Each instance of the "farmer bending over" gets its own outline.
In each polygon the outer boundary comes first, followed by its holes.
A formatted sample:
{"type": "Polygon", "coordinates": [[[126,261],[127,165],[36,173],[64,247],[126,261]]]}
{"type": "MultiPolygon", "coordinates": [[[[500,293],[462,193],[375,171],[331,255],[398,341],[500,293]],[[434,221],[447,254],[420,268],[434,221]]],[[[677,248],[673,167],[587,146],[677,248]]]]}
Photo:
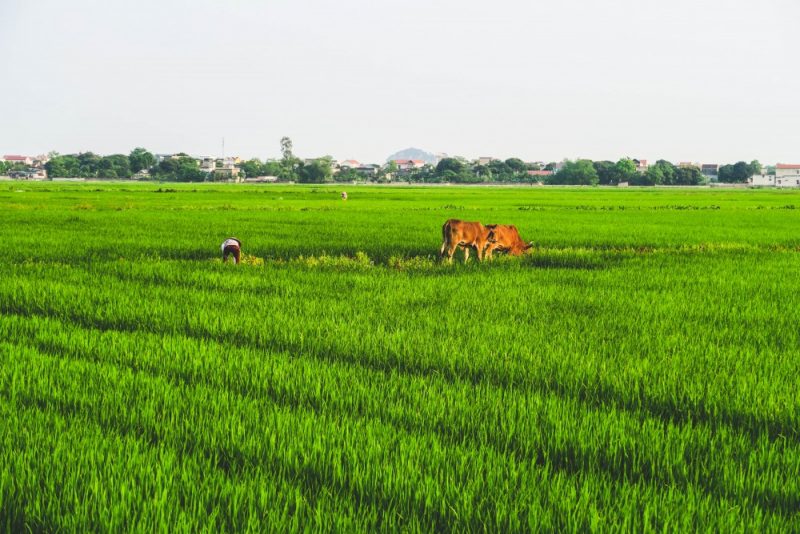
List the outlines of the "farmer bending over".
{"type": "Polygon", "coordinates": [[[222,243],[221,247],[223,258],[223,263],[226,263],[229,256],[233,256],[234,263],[237,265],[240,263],[241,243],[238,239],[234,238],[228,238],[222,243]]]}

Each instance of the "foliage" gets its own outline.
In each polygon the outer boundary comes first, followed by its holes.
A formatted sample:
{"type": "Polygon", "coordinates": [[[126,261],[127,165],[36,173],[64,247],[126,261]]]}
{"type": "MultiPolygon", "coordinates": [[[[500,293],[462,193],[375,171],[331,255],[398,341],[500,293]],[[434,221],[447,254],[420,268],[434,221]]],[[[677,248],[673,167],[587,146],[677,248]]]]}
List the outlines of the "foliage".
{"type": "Polygon", "coordinates": [[[333,180],[337,182],[354,182],[363,180],[362,175],[356,170],[352,168],[345,168],[340,170],[335,174],[333,176],[333,180]]]}
{"type": "Polygon", "coordinates": [[[145,170],[150,170],[155,165],[156,161],[155,156],[144,148],[134,148],[129,155],[129,165],[131,173],[136,173],[145,170]]]}
{"type": "Polygon", "coordinates": [[[573,161],[567,159],[559,171],[550,177],[549,183],[560,185],[597,185],[599,182],[599,178],[591,160],[582,159],[573,161]]]}
{"type": "Polygon", "coordinates": [[[131,178],[132,172],[128,156],[122,154],[103,156],[97,164],[97,176],[101,178],[131,178]]]}
{"type": "Polygon", "coordinates": [[[200,169],[198,161],[186,154],[163,159],[154,169],[152,173],[153,177],[160,180],[184,182],[201,182],[208,179],[208,174],[200,169]]]}
{"type": "Polygon", "coordinates": [[[679,167],[675,169],[675,185],[700,185],[706,182],[706,178],[698,168],[694,166],[688,167],[679,167]]]}
{"type": "Polygon", "coordinates": [[[259,159],[255,158],[241,163],[240,168],[246,177],[255,177],[262,176],[262,174],[264,167],[263,163],[259,159]]]}
{"type": "Polygon", "coordinates": [[[598,183],[601,185],[613,185],[619,182],[616,173],[616,167],[614,162],[606,160],[601,161],[594,161],[593,165],[598,176],[598,183]]]}
{"type": "Polygon", "coordinates": [[[301,183],[325,183],[333,181],[332,172],[332,158],[328,157],[315,159],[309,163],[299,165],[297,171],[298,181],[301,183]]]}
{"type": "Polygon", "coordinates": [[[280,144],[282,157],[280,163],[280,170],[277,176],[283,181],[298,181],[298,174],[297,169],[301,164],[300,160],[293,155],[293,143],[289,137],[285,136],[281,138],[280,144]]]}
{"type": "Polygon", "coordinates": [[[752,176],[761,171],[761,165],[757,160],[749,164],[744,161],[740,161],[732,165],[730,164],[720,166],[718,173],[718,178],[719,182],[732,183],[747,183],[752,176]]]}

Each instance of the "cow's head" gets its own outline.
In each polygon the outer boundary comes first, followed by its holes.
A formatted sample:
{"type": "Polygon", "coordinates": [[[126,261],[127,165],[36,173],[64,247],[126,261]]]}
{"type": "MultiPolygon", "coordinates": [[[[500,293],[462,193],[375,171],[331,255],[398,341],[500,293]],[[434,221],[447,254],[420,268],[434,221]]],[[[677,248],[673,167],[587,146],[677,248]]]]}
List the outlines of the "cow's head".
{"type": "Polygon", "coordinates": [[[495,232],[496,225],[486,225],[486,227],[489,231],[487,235],[487,242],[491,243],[495,243],[497,241],[496,237],[495,232]]]}
{"type": "Polygon", "coordinates": [[[508,249],[508,254],[515,256],[520,256],[524,254],[533,247],[532,241],[529,243],[519,242],[508,249]]]}

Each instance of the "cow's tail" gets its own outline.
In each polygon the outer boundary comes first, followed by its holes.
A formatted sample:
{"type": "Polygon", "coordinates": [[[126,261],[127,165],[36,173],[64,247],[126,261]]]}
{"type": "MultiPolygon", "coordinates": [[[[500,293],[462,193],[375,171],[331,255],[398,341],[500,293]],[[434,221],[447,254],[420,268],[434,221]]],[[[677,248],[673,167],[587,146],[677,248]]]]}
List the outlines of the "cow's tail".
{"type": "Polygon", "coordinates": [[[440,258],[443,258],[445,254],[445,251],[448,247],[450,241],[451,231],[451,220],[447,220],[444,224],[442,228],[442,236],[443,242],[440,251],[440,258]]]}

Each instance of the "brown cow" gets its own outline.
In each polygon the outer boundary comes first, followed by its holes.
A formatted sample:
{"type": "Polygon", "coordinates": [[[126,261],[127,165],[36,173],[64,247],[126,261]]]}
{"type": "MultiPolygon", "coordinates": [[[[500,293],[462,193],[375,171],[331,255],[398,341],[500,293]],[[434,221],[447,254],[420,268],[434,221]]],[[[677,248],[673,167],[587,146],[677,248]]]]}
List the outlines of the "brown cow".
{"type": "Polygon", "coordinates": [[[532,243],[527,243],[522,240],[517,229],[514,225],[489,225],[486,227],[489,231],[487,238],[486,248],[484,252],[487,258],[491,259],[493,251],[497,251],[506,252],[511,255],[518,256],[524,253],[532,247],[532,243]]]}
{"type": "Polygon", "coordinates": [[[483,259],[483,252],[487,245],[489,229],[479,222],[468,222],[454,219],[450,219],[442,226],[443,243],[440,252],[440,257],[448,256],[448,261],[452,263],[454,253],[457,247],[462,247],[464,251],[464,261],[468,261],[470,248],[475,248],[479,261],[483,259]]]}

